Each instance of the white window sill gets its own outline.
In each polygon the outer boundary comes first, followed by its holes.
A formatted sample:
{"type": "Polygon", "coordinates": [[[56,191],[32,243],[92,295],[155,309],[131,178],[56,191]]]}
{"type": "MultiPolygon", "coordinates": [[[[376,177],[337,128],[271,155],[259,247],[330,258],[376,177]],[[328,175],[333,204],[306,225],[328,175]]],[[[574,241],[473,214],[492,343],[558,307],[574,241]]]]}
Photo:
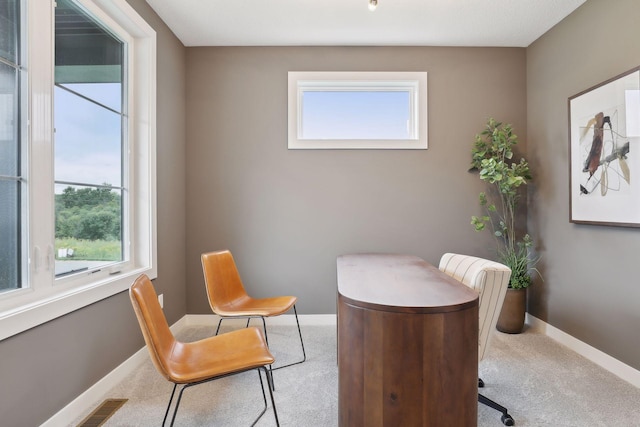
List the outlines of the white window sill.
{"type": "Polygon", "coordinates": [[[56,294],[52,296],[5,311],[0,313],[0,341],[47,322],[124,291],[128,289],[136,278],[143,273],[156,277],[152,268],[141,268],[132,271],[89,284],[83,287],[73,288],[66,292],[56,294]]]}

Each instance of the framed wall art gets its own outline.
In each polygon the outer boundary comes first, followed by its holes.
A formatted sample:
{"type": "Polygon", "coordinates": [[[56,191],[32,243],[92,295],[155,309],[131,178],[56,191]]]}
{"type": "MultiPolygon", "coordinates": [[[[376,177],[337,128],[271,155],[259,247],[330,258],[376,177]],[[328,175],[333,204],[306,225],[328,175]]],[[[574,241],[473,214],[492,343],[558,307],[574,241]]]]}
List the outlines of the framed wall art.
{"type": "Polygon", "coordinates": [[[575,223],[635,227],[640,227],[640,72],[640,66],[568,98],[569,113],[570,203],[570,222],[575,223]]]}

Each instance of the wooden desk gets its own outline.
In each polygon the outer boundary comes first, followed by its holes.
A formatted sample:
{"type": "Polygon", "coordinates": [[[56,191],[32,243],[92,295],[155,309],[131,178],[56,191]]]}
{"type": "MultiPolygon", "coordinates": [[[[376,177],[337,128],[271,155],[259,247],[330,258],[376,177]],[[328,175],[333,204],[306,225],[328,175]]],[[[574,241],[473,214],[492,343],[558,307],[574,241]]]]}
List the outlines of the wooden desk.
{"type": "Polygon", "coordinates": [[[337,260],[338,298],[339,427],[416,426],[477,426],[478,345],[478,293],[451,278],[420,258],[401,255],[358,254],[340,256],[337,260]]]}

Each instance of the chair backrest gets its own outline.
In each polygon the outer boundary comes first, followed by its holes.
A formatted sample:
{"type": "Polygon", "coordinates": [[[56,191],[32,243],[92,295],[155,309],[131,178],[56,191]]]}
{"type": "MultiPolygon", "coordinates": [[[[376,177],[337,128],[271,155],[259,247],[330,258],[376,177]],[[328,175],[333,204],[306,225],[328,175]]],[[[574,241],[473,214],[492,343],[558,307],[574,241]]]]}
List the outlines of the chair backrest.
{"type": "Polygon", "coordinates": [[[441,258],[439,268],[443,272],[473,289],[479,293],[479,360],[483,359],[485,353],[489,346],[492,333],[495,328],[507,290],[511,272],[510,268],[500,263],[476,257],[458,254],[446,253],[441,258]]]}
{"type": "Polygon", "coordinates": [[[129,290],[130,298],[152,360],[157,370],[168,380],[172,381],[170,365],[170,357],[173,350],[178,343],[170,329],[158,300],[155,290],[151,281],[147,276],[143,274],[137,278],[129,290]]]}
{"type": "Polygon", "coordinates": [[[210,305],[214,313],[219,314],[226,311],[226,307],[233,306],[233,302],[249,298],[243,284],[232,255],[228,250],[212,252],[201,254],[201,258],[207,294],[210,305]]]}

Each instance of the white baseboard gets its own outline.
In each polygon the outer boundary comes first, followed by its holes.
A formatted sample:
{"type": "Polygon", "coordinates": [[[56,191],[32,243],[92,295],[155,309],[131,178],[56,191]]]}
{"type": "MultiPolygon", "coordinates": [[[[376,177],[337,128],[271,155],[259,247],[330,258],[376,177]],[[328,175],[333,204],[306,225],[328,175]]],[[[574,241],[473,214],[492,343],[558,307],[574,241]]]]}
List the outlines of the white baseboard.
{"type": "MultiPolygon", "coordinates": [[[[75,399],[44,423],[40,427],[65,427],[70,425],[73,421],[81,419],[89,414],[104,398],[108,391],[125,379],[132,373],[149,357],[147,349],[143,347],[133,355],[75,399]]],[[[219,319],[217,315],[186,315],[170,327],[174,334],[179,333],[183,328],[193,326],[216,326],[219,319]]],[[[331,315],[298,315],[301,326],[317,326],[336,325],[336,314],[331,315]]],[[[283,315],[267,319],[267,325],[295,325],[295,315],[283,315]]],[[[246,320],[228,320],[224,322],[246,322],[246,320]]],[[[258,325],[259,320],[252,320],[253,324],[258,325]]]]}
{"type": "Polygon", "coordinates": [[[548,336],[608,371],[635,386],[640,388],[640,371],[585,343],[557,328],[543,321],[526,312],[526,323],[535,331],[548,336]]]}
{"type": "MultiPolygon", "coordinates": [[[[132,374],[149,356],[146,345],[129,358],[71,402],[52,417],[40,426],[43,427],[58,427],[69,426],[73,422],[87,416],[104,398],[108,391],[132,374]]],[[[186,326],[186,315],[169,328],[175,333],[177,333],[186,326]]]]}
{"type": "MultiPolygon", "coordinates": [[[[337,324],[337,318],[335,314],[324,314],[320,315],[298,315],[300,326],[331,326],[337,324]]],[[[219,320],[219,316],[211,314],[205,315],[187,315],[182,319],[185,319],[185,326],[211,326],[215,328],[219,320]]],[[[266,318],[267,325],[296,325],[294,314],[286,314],[278,316],[266,318]]],[[[235,322],[239,324],[246,323],[246,319],[228,319],[223,322],[235,322]]],[[[257,326],[261,326],[261,321],[257,319],[253,319],[250,324],[257,326]]]]}

